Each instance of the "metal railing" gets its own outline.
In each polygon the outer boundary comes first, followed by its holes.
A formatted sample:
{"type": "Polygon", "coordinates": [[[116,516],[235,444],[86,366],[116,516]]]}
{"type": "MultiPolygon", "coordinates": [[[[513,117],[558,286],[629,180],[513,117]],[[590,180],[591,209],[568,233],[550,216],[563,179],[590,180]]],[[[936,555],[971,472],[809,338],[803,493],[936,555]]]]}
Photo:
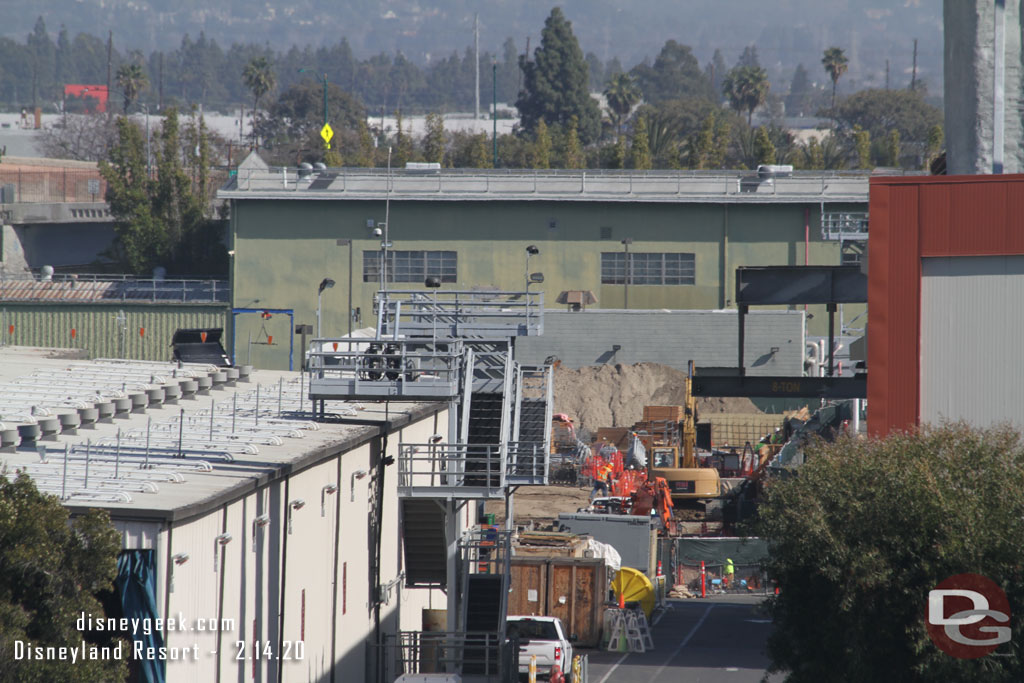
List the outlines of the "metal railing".
{"type": "Polygon", "coordinates": [[[427,342],[407,339],[389,340],[317,339],[312,342],[308,355],[310,376],[310,395],[311,399],[382,398],[400,396],[420,398],[449,399],[459,394],[465,353],[459,341],[427,342]]]}
{"type": "Polygon", "coordinates": [[[492,672],[489,680],[510,680],[502,678],[500,672],[510,668],[501,661],[509,659],[508,646],[503,643],[501,634],[490,632],[439,632],[401,631],[395,634],[388,634],[377,648],[378,670],[376,680],[382,683],[391,683],[403,674],[492,672]]]}
{"type": "Polygon", "coordinates": [[[399,495],[414,497],[492,498],[503,496],[506,481],[505,456],[506,448],[500,445],[432,444],[400,443],[399,447],[398,484],[399,495]]]}
{"type": "Polygon", "coordinates": [[[569,198],[625,198],[653,200],[690,196],[743,196],[752,194],[800,197],[867,197],[869,173],[865,172],[796,172],[786,177],[762,177],[750,172],[649,171],[643,172],[627,172],[610,170],[497,170],[491,171],[446,169],[434,171],[392,170],[389,175],[384,169],[341,168],[302,174],[295,168],[276,167],[268,169],[244,169],[219,193],[227,198],[262,192],[331,192],[354,196],[380,196],[387,192],[399,197],[476,196],[483,198],[505,198],[517,196],[559,196],[569,198]]]}
{"type": "Polygon", "coordinates": [[[509,442],[507,449],[507,476],[511,484],[534,485],[543,485],[547,483],[550,459],[544,444],[536,442],[509,442]]]}
{"type": "Polygon", "coordinates": [[[225,303],[230,300],[231,290],[228,282],[221,280],[179,279],[150,279],[121,275],[54,274],[47,279],[6,274],[0,273],[0,300],[13,301],[143,301],[154,302],[225,303]]]}
{"type": "Polygon", "coordinates": [[[535,336],[543,333],[543,319],[544,299],[543,292],[441,291],[390,290],[378,292],[376,296],[376,307],[378,311],[378,337],[401,335],[434,338],[468,338],[498,339],[514,336],[535,336]]]}
{"type": "Polygon", "coordinates": [[[866,240],[868,236],[868,230],[869,220],[867,212],[823,212],[821,215],[822,239],[835,241],[848,240],[866,240]]]}

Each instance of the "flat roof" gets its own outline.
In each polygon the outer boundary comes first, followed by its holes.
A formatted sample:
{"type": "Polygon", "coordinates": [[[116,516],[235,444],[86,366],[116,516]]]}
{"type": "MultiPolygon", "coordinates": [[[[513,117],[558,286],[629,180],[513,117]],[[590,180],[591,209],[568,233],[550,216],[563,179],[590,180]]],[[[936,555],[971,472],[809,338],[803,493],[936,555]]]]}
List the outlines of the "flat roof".
{"type": "Polygon", "coordinates": [[[689,203],[867,203],[869,171],[797,171],[785,176],[762,177],[755,171],[660,171],[558,170],[501,170],[455,169],[427,170],[342,168],[305,171],[282,167],[261,168],[244,166],[217,194],[220,199],[251,200],[261,199],[324,200],[382,200],[389,195],[392,200],[444,201],[554,201],[689,203]]]}
{"type": "Polygon", "coordinates": [[[9,478],[25,471],[43,491],[59,496],[71,511],[100,507],[119,520],[181,520],[200,515],[275,480],[357,447],[375,437],[444,408],[438,403],[390,403],[385,414],[384,404],[329,402],[326,412],[341,416],[336,422],[313,422],[310,401],[299,397],[308,385],[299,372],[252,370],[248,380],[231,381],[221,368],[200,365],[109,360],[78,360],[74,350],[0,346],[0,431],[16,430],[34,424],[45,432],[65,421],[86,423],[94,406],[101,419],[91,425],[57,433],[36,442],[36,447],[18,446],[16,452],[0,452],[0,472],[9,478]],[[165,394],[164,403],[104,419],[116,406],[116,399],[149,403],[152,395],[165,394]],[[184,395],[173,404],[166,397],[166,386],[176,387],[184,395]],[[201,395],[203,382],[212,384],[206,395],[201,395]],[[199,392],[187,398],[196,384],[199,392]]]}

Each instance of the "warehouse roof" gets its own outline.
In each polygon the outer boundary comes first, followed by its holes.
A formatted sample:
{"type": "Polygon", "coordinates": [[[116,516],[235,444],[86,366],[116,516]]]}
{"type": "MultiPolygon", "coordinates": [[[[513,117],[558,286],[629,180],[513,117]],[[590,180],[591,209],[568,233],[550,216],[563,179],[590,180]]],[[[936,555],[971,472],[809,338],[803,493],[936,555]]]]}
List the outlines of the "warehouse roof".
{"type": "Polygon", "coordinates": [[[436,404],[390,404],[386,416],[383,404],[328,403],[327,410],[341,418],[335,422],[313,422],[310,402],[301,398],[306,380],[300,373],[114,360],[83,361],[68,357],[67,351],[4,346],[0,351],[0,471],[8,478],[25,471],[43,491],[59,496],[72,509],[103,507],[116,519],[183,519],[198,515],[270,481],[356,447],[380,434],[387,422],[391,431],[438,409],[436,404]],[[37,434],[35,446],[24,440],[37,434]]]}
{"type": "Polygon", "coordinates": [[[345,168],[303,170],[252,163],[240,166],[237,173],[217,194],[222,199],[380,200],[387,194],[395,200],[442,201],[553,201],[736,203],[867,203],[869,172],[799,171],[778,176],[760,175],[755,171],[661,171],[432,169],[428,170],[345,168]]]}

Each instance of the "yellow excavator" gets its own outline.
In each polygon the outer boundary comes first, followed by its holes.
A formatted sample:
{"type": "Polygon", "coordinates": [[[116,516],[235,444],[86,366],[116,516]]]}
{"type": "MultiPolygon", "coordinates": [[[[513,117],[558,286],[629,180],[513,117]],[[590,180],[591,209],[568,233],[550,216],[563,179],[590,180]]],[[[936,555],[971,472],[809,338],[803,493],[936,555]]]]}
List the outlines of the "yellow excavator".
{"type": "Polygon", "coordinates": [[[638,436],[647,448],[649,480],[659,477],[666,479],[674,504],[678,505],[718,498],[722,492],[719,472],[714,467],[700,467],[695,454],[696,442],[696,400],[692,393],[693,365],[691,361],[685,384],[684,406],[645,406],[645,420],[637,425],[638,436]]]}

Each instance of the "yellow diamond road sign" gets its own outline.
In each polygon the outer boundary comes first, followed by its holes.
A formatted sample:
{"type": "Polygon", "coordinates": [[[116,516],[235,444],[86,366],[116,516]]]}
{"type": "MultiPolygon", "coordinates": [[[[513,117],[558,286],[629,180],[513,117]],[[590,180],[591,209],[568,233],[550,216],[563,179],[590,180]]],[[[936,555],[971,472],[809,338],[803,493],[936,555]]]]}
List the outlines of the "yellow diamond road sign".
{"type": "Polygon", "coordinates": [[[327,145],[328,149],[330,148],[330,141],[333,137],[334,133],[329,123],[325,123],[323,127],[320,132],[321,136],[327,145]]]}

